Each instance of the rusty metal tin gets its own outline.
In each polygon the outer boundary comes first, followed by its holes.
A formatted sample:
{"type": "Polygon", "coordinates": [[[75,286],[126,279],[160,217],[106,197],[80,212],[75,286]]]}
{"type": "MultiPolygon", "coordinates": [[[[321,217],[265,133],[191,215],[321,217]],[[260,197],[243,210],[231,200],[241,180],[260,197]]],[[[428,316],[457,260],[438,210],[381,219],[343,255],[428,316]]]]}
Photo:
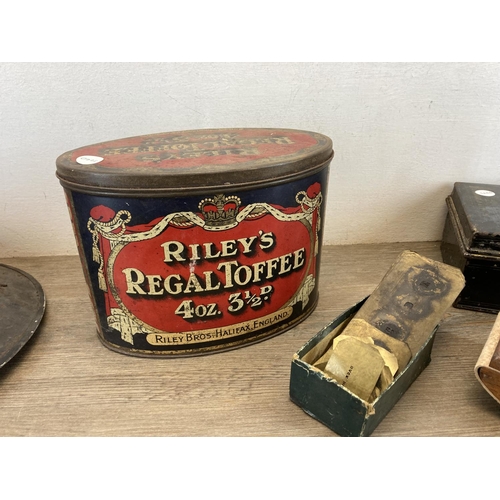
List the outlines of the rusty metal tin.
{"type": "Polygon", "coordinates": [[[211,129],[163,133],[122,139],[83,147],[63,154],[57,160],[57,175],[65,191],[78,246],[96,315],[99,337],[107,347],[122,353],[140,356],[178,356],[206,354],[239,347],[267,339],[296,325],[312,312],[317,302],[321,243],[329,165],[333,156],[332,143],[328,137],[312,132],[288,129],[211,129]]]}

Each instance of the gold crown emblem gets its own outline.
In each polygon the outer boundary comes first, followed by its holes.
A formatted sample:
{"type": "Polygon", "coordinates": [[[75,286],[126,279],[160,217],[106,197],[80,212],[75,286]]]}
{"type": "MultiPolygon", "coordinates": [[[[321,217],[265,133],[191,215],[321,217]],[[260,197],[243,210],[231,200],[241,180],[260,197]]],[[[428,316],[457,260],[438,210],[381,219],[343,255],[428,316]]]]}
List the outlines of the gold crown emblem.
{"type": "Polygon", "coordinates": [[[205,220],[205,226],[209,226],[206,228],[221,229],[226,228],[237,224],[236,217],[242,201],[236,196],[227,196],[223,194],[213,196],[213,198],[206,198],[199,203],[199,207],[205,220]]]}

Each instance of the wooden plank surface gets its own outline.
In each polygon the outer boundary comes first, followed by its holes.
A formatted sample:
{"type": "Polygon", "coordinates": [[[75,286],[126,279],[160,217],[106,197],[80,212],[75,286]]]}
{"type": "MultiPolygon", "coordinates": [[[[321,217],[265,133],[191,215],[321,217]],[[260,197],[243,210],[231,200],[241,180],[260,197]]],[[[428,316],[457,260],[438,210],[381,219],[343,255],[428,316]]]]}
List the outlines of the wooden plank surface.
{"type": "MultiPolygon", "coordinates": [[[[372,292],[400,251],[409,249],[441,261],[438,242],[344,246],[328,246],[323,249],[319,303],[314,313],[297,327],[272,339],[233,351],[200,357],[172,359],[135,358],[110,351],[100,343],[95,330],[95,321],[78,257],[4,258],[1,263],[16,267],[29,273],[41,283],[48,299],[44,321],[31,340],[16,357],[0,370],[0,435],[5,436],[336,436],[333,432],[306,414],[289,400],[288,391],[291,357],[304,343],[342,311],[372,292]]],[[[373,436],[500,436],[500,406],[484,390],[474,376],[474,366],[494,323],[496,315],[450,308],[442,322],[435,341],[431,363],[374,432],[373,436]]]]}

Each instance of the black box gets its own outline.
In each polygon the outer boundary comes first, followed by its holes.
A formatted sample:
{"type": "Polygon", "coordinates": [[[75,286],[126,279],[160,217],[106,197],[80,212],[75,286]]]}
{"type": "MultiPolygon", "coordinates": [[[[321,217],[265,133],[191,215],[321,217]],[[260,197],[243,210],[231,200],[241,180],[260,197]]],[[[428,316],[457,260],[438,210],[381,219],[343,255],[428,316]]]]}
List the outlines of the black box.
{"type": "Polygon", "coordinates": [[[500,185],[495,185],[456,182],[450,196],[446,198],[448,212],[444,228],[441,245],[442,261],[461,269],[465,277],[466,283],[465,287],[453,305],[458,308],[469,309],[497,314],[500,310],[500,185]]]}

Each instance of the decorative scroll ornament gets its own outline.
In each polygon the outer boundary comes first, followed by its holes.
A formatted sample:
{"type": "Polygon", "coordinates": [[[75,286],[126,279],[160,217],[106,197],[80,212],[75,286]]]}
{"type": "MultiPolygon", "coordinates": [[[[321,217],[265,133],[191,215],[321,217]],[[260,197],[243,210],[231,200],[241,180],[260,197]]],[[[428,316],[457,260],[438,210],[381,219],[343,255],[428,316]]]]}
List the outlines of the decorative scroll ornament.
{"type": "Polygon", "coordinates": [[[87,226],[88,230],[91,232],[93,241],[92,254],[94,262],[99,263],[98,278],[99,288],[104,291],[107,291],[106,281],[104,275],[104,261],[99,246],[99,235],[104,235],[110,233],[120,236],[124,234],[126,230],[126,224],[131,221],[131,216],[130,212],[124,210],[120,210],[111,221],[103,222],[90,217],[87,226]]]}
{"type": "Polygon", "coordinates": [[[133,336],[137,333],[149,333],[149,331],[145,329],[132,318],[126,314],[119,308],[111,308],[111,313],[107,318],[108,325],[121,333],[121,339],[133,345],[133,336]]]}
{"type": "Polygon", "coordinates": [[[309,300],[309,297],[313,290],[315,286],[316,281],[313,275],[309,274],[307,277],[293,300],[290,304],[291,306],[299,302],[303,303],[302,304],[302,310],[304,310],[309,300]]]}

